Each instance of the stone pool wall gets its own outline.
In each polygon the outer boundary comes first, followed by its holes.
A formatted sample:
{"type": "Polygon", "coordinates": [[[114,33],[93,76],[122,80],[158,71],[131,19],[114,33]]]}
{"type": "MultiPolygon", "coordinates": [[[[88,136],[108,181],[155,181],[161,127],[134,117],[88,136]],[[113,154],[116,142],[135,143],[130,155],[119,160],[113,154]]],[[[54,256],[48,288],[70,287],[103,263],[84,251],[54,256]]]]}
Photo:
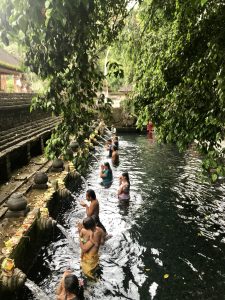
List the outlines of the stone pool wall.
{"type": "MultiPolygon", "coordinates": [[[[8,226],[14,226],[10,232],[11,236],[4,240],[1,249],[0,263],[2,266],[0,274],[0,297],[7,297],[7,299],[13,299],[13,292],[23,286],[26,278],[26,274],[31,266],[34,259],[43,243],[51,237],[55,223],[52,216],[56,217],[64,201],[72,198],[71,193],[66,186],[73,182],[73,187],[78,187],[81,181],[81,173],[87,168],[90,152],[94,150],[94,144],[97,143],[97,138],[100,138],[99,133],[104,131],[103,124],[99,124],[93,131],[88,138],[84,140],[84,147],[78,149],[73,155],[75,164],[71,162],[64,162],[64,170],[58,173],[50,165],[47,172],[48,178],[48,188],[45,190],[38,190],[34,189],[32,184],[27,186],[27,190],[23,193],[28,200],[30,211],[27,216],[23,218],[19,218],[15,225],[13,220],[8,226]],[[6,262],[11,260],[14,262],[15,266],[11,271],[5,268],[6,262]]],[[[4,214],[2,218],[4,222],[4,214]]]]}

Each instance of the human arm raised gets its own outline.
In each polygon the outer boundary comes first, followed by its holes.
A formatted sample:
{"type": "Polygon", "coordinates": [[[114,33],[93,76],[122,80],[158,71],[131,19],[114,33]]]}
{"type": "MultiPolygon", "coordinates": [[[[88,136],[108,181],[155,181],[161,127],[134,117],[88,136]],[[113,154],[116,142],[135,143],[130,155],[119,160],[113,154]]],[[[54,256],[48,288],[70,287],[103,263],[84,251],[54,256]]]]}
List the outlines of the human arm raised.
{"type": "Polygon", "coordinates": [[[84,207],[86,208],[86,213],[88,217],[92,217],[90,216],[94,215],[96,208],[97,210],[98,202],[96,201],[92,201],[89,207],[88,206],[83,200],[80,204],[84,207]]]}
{"type": "Polygon", "coordinates": [[[107,175],[104,171],[104,165],[101,165],[101,167],[99,175],[101,178],[105,178],[107,175]]]}
{"type": "Polygon", "coordinates": [[[120,195],[123,191],[124,187],[124,183],[121,183],[118,190],[117,194],[120,195]]]}

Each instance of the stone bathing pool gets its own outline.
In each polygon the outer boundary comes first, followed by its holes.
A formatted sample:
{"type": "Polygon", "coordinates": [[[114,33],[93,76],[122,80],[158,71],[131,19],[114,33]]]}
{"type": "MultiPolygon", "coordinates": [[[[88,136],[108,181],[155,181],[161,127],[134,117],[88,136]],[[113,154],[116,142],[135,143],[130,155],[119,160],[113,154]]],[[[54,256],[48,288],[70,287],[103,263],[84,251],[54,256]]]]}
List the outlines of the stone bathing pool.
{"type": "MultiPolygon", "coordinates": [[[[86,299],[101,299],[105,300],[114,299],[168,299],[172,300],[179,299],[225,299],[225,258],[224,254],[225,248],[225,184],[211,185],[207,183],[202,183],[198,176],[200,169],[201,161],[194,151],[190,150],[183,154],[179,154],[174,146],[159,146],[152,140],[143,135],[124,135],[120,137],[120,166],[113,169],[114,181],[110,189],[104,189],[98,184],[99,164],[94,159],[85,177],[89,186],[95,190],[100,203],[100,218],[109,233],[114,236],[100,250],[100,261],[101,273],[98,282],[88,282],[85,286],[85,293],[86,299]],[[129,205],[119,205],[116,195],[119,175],[125,170],[129,170],[131,185],[131,199],[129,205]]],[[[85,197],[85,184],[75,194],[78,200],[63,208],[58,217],[58,222],[66,228],[69,234],[73,237],[75,246],[71,248],[64,236],[56,230],[51,242],[43,246],[27,277],[34,281],[51,299],[55,299],[55,290],[64,270],[69,267],[73,269],[76,275],[80,276],[80,254],[77,229],[74,225],[86,215],[83,207],[79,205],[79,201],[85,197]]],[[[34,299],[29,290],[24,289],[17,299],[34,299]]],[[[106,157],[107,153],[102,149],[100,154],[95,154],[101,162],[107,161],[106,157]]]]}

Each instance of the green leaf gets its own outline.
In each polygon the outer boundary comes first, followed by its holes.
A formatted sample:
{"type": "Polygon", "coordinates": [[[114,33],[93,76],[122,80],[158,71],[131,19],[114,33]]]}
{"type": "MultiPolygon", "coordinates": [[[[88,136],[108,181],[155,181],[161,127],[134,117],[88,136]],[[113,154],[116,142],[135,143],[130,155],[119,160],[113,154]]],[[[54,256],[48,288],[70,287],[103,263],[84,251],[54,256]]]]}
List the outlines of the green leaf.
{"type": "Polygon", "coordinates": [[[214,173],[213,175],[212,173],[212,177],[211,175],[212,182],[216,182],[218,178],[218,175],[214,173]]]}
{"type": "Polygon", "coordinates": [[[201,5],[204,6],[208,0],[201,0],[201,5]]]}

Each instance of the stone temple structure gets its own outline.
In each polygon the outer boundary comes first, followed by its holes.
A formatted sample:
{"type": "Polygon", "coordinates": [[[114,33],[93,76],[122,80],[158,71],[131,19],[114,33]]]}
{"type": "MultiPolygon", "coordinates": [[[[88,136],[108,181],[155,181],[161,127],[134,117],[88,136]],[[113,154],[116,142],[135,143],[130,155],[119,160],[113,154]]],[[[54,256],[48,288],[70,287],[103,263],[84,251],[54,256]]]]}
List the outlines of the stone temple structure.
{"type": "Polygon", "coordinates": [[[46,113],[38,110],[30,112],[31,101],[35,94],[23,91],[23,82],[21,82],[22,73],[19,60],[4,50],[0,48],[0,129],[0,182],[6,182],[11,176],[11,171],[28,163],[31,157],[41,154],[43,152],[45,143],[50,136],[52,131],[56,124],[60,122],[60,117],[53,117],[46,113]],[[8,75],[13,76],[14,84],[14,91],[10,93],[5,92],[7,87],[6,84],[6,80],[8,75]]]}

